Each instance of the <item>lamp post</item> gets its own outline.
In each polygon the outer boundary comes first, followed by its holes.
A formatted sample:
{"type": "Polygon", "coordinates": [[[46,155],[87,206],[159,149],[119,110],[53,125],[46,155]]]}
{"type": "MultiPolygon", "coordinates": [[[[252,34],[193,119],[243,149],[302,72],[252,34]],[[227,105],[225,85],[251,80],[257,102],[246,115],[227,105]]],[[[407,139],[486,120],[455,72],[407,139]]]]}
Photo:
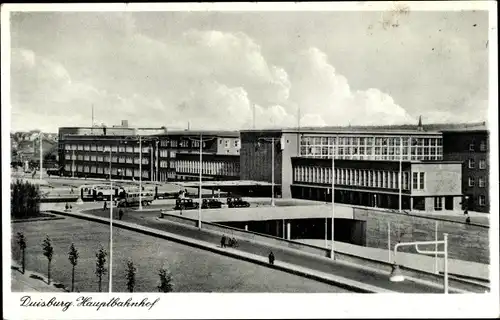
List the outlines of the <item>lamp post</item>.
{"type": "Polygon", "coordinates": [[[109,151],[109,156],[110,154],[109,162],[109,166],[110,188],[110,241],[110,246],[109,244],[110,249],[109,270],[109,291],[111,294],[112,290],[112,271],[113,249],[113,191],[112,170],[111,172],[112,166],[112,149],[110,144],[109,151]]]}
{"type": "Polygon", "coordinates": [[[444,255],[444,293],[448,294],[449,289],[448,282],[448,234],[444,232],[444,239],[439,241],[426,241],[408,242],[404,242],[396,244],[394,248],[394,261],[390,277],[390,281],[395,282],[401,282],[405,280],[396,262],[397,251],[399,247],[404,246],[415,246],[415,248],[418,253],[432,255],[444,255]],[[432,251],[419,249],[418,245],[432,245],[432,244],[436,245],[443,244],[445,248],[441,251],[437,250],[432,251]]]}
{"type": "Polygon", "coordinates": [[[201,223],[202,219],[202,208],[201,210],[202,204],[202,177],[203,165],[202,161],[203,143],[207,141],[210,141],[214,139],[214,137],[203,139],[203,135],[201,132],[199,140],[198,139],[188,138],[189,140],[194,141],[199,141],[199,195],[198,216],[198,227],[201,231],[202,225],[201,223]]]}
{"type": "Polygon", "coordinates": [[[43,134],[41,131],[39,134],[39,148],[40,153],[39,157],[40,165],[40,186],[42,185],[43,171],[43,147],[42,142],[43,138],[43,134]]]}
{"type": "Polygon", "coordinates": [[[140,134],[139,137],[139,211],[142,211],[143,207],[142,209],[142,138],[140,134]]]}
{"type": "Polygon", "coordinates": [[[399,173],[399,211],[401,214],[402,210],[402,170],[403,152],[403,139],[401,136],[400,141],[400,146],[399,173]]]}
{"type": "Polygon", "coordinates": [[[260,141],[270,142],[272,146],[271,150],[272,154],[272,167],[271,169],[272,173],[271,191],[272,195],[271,200],[271,206],[274,207],[275,205],[275,201],[274,196],[275,194],[274,189],[275,181],[275,159],[274,161],[275,155],[275,142],[276,138],[274,137],[268,138],[262,137],[257,139],[260,144],[260,141]]]}
{"type": "Polygon", "coordinates": [[[73,149],[72,151],[72,178],[74,178],[75,174],[75,153],[73,149]]]}
{"type": "Polygon", "coordinates": [[[335,182],[336,178],[335,171],[335,159],[336,151],[335,153],[336,144],[333,148],[332,153],[332,186],[331,184],[332,190],[332,206],[331,231],[331,251],[330,253],[331,259],[335,260],[335,251],[334,246],[335,248],[334,235],[334,229],[335,209],[334,199],[335,195],[335,182]]]}

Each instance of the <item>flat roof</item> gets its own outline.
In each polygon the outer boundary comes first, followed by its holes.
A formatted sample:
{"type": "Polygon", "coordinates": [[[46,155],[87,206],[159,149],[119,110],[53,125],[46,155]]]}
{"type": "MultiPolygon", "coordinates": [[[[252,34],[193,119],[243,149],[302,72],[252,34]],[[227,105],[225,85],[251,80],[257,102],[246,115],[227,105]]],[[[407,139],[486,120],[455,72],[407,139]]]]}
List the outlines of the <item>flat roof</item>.
{"type": "MultiPolygon", "coordinates": [[[[221,186],[219,187],[236,186],[270,186],[273,184],[271,183],[262,181],[242,180],[234,180],[230,181],[202,181],[202,187],[216,187],[221,186]]],[[[177,183],[181,184],[186,187],[196,186],[196,187],[200,186],[198,181],[191,181],[189,182],[179,182],[177,183]]],[[[275,183],[274,186],[279,186],[280,184],[275,183]]]]}
{"type": "Polygon", "coordinates": [[[376,134],[403,135],[439,135],[443,134],[439,131],[423,131],[417,130],[389,129],[381,130],[383,129],[372,128],[360,129],[344,127],[334,128],[327,127],[323,128],[319,127],[317,128],[301,128],[267,129],[245,130],[240,131],[243,133],[257,133],[261,132],[276,133],[289,133],[312,134],[351,134],[356,135],[363,134],[365,135],[376,134]]]}
{"type": "Polygon", "coordinates": [[[156,134],[158,136],[182,135],[197,136],[201,135],[200,134],[208,136],[227,137],[239,137],[240,133],[239,131],[227,131],[221,130],[223,131],[213,130],[171,130],[173,131],[168,130],[164,133],[156,134]]]}

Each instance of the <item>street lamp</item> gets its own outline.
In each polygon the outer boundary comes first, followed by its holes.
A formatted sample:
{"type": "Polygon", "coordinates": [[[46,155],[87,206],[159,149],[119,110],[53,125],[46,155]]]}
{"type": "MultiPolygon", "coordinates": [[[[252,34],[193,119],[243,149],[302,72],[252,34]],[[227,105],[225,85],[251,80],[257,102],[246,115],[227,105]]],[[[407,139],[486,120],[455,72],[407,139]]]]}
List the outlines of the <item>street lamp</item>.
{"type": "Polygon", "coordinates": [[[334,229],[335,209],[334,199],[335,195],[335,182],[336,178],[335,171],[335,159],[336,151],[335,153],[336,143],[332,151],[332,183],[331,187],[332,189],[332,198],[331,200],[332,206],[331,233],[331,251],[330,253],[331,259],[335,260],[335,251],[334,246],[335,248],[334,235],[334,229]]]}
{"type": "Polygon", "coordinates": [[[188,139],[192,141],[198,141],[199,143],[199,196],[198,217],[198,228],[200,229],[202,228],[201,219],[202,196],[202,171],[203,167],[202,162],[203,143],[215,139],[214,137],[203,139],[203,135],[204,134],[200,133],[200,137],[199,139],[189,138],[188,139]]]}
{"type": "Polygon", "coordinates": [[[42,175],[43,167],[43,148],[42,144],[43,134],[41,131],[39,134],[39,142],[40,156],[39,154],[40,162],[40,168],[39,166],[40,172],[40,187],[42,184],[42,179],[43,173],[42,175]]]}
{"type": "Polygon", "coordinates": [[[396,262],[396,257],[398,248],[402,246],[415,246],[415,248],[418,253],[432,255],[437,255],[439,254],[444,256],[444,293],[448,295],[448,234],[444,232],[444,239],[439,241],[426,241],[408,242],[404,242],[396,244],[394,248],[394,261],[391,272],[390,277],[390,281],[395,282],[401,282],[405,280],[404,276],[403,276],[399,267],[396,262]],[[432,251],[419,249],[418,245],[429,245],[432,244],[436,245],[444,244],[444,250],[442,251],[437,250],[432,251]]]}
{"type": "Polygon", "coordinates": [[[113,193],[112,168],[112,148],[110,144],[109,149],[109,167],[110,189],[110,249],[109,270],[109,291],[111,294],[112,290],[112,272],[113,242],[113,193]]]}
{"type": "Polygon", "coordinates": [[[275,175],[274,171],[275,169],[275,164],[274,160],[275,156],[275,140],[278,138],[273,137],[269,138],[261,137],[262,138],[258,138],[258,144],[257,148],[259,147],[260,143],[260,141],[270,142],[272,146],[271,153],[272,151],[272,178],[271,189],[272,193],[271,202],[271,206],[275,207],[275,202],[274,195],[275,197],[274,187],[275,181],[274,183],[275,175]]]}

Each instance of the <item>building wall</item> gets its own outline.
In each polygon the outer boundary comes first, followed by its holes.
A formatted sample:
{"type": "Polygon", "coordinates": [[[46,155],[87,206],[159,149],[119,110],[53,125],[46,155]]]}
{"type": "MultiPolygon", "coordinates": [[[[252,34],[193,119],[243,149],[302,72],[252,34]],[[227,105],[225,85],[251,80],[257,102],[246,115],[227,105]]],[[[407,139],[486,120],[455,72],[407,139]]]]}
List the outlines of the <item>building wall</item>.
{"type": "MultiPolygon", "coordinates": [[[[354,220],[366,220],[366,234],[367,246],[372,247],[386,249],[388,246],[388,225],[390,222],[392,249],[398,241],[404,242],[421,241],[430,241],[435,240],[435,234],[436,220],[425,218],[391,213],[372,209],[354,208],[354,220]]],[[[449,237],[449,258],[471,261],[487,264],[490,262],[489,255],[489,228],[461,223],[445,221],[438,221],[438,238],[443,240],[443,233],[448,233],[449,237]]],[[[415,252],[413,248],[403,247],[399,250],[406,252],[415,252]]]]}
{"type": "MultiPolygon", "coordinates": [[[[204,154],[202,158],[202,177],[217,180],[238,180],[240,171],[239,164],[239,157],[234,155],[218,155],[204,154]]],[[[185,154],[181,153],[177,154],[176,165],[176,175],[185,178],[190,178],[190,177],[198,179],[199,175],[199,155],[191,154],[185,154]]]]}
{"type": "Polygon", "coordinates": [[[218,154],[225,155],[239,155],[240,153],[241,145],[240,141],[240,137],[218,137],[217,140],[217,149],[216,153],[218,154]]]}
{"type": "Polygon", "coordinates": [[[248,180],[272,182],[272,144],[269,140],[273,138],[275,139],[274,158],[274,172],[275,184],[282,184],[282,151],[280,147],[281,133],[277,131],[273,132],[262,132],[257,131],[253,132],[241,132],[240,168],[240,180],[248,180]]]}
{"type": "Polygon", "coordinates": [[[488,131],[485,130],[481,131],[449,132],[443,132],[443,155],[445,160],[461,161],[462,165],[462,182],[461,187],[463,195],[469,197],[468,202],[468,210],[488,213],[490,211],[489,178],[489,142],[488,131]],[[480,197],[484,197],[485,201],[484,205],[480,205],[480,197]],[[484,162],[484,168],[479,167],[481,162],[484,162]],[[469,186],[469,179],[475,184],[469,186]],[[484,183],[481,187],[480,183],[480,178],[484,183]],[[484,148],[480,145],[484,142],[484,148]],[[472,160],[472,164],[468,162],[472,160]]]}
{"type": "Polygon", "coordinates": [[[411,172],[412,170],[412,195],[419,196],[455,195],[453,196],[461,195],[461,163],[412,163],[411,172]],[[425,181],[423,190],[414,188],[413,179],[413,175],[420,172],[425,173],[425,181]]]}
{"type": "Polygon", "coordinates": [[[299,135],[296,133],[284,133],[282,139],[281,153],[282,163],[282,178],[281,182],[282,198],[291,198],[292,196],[291,185],[293,184],[294,172],[293,173],[292,157],[298,156],[299,150],[299,135]]]}

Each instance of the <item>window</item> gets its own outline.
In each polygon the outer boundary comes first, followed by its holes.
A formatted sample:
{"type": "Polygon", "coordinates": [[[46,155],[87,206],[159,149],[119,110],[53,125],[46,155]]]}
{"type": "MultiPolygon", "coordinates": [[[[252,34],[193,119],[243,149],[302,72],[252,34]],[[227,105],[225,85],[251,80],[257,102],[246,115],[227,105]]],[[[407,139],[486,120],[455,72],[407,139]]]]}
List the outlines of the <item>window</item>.
{"type": "Polygon", "coordinates": [[[481,141],[480,146],[480,151],[484,152],[485,150],[486,152],[486,141],[482,140],[484,141],[481,141]]]}
{"type": "Polygon", "coordinates": [[[435,197],[434,200],[434,210],[439,211],[443,210],[442,209],[443,202],[442,197],[435,197]]]}
{"type": "Polygon", "coordinates": [[[229,148],[229,140],[227,139],[224,140],[225,146],[225,148],[229,148]]]}
{"type": "Polygon", "coordinates": [[[468,179],[468,185],[469,187],[473,187],[475,184],[474,178],[470,177],[468,179]]]}
{"type": "Polygon", "coordinates": [[[416,190],[417,188],[418,190],[418,174],[417,172],[413,172],[412,188],[416,190]]]}
{"type": "Polygon", "coordinates": [[[479,161],[479,169],[485,169],[486,167],[486,160],[482,159],[479,161]]]}
{"type": "Polygon", "coordinates": [[[480,195],[479,198],[479,205],[481,206],[485,206],[486,204],[486,196],[484,195],[480,195]]]}
{"type": "Polygon", "coordinates": [[[469,159],[468,164],[468,168],[471,169],[475,167],[475,160],[473,159],[469,159]]]}
{"type": "Polygon", "coordinates": [[[473,142],[469,144],[469,151],[473,151],[472,152],[475,150],[475,146],[473,142]]]}
{"type": "Polygon", "coordinates": [[[239,139],[235,139],[234,142],[234,146],[235,148],[239,148],[239,139]]]}
{"type": "Polygon", "coordinates": [[[423,190],[425,189],[425,174],[426,173],[422,172],[420,174],[420,189],[423,190]]]}
{"type": "Polygon", "coordinates": [[[479,178],[478,181],[479,188],[480,187],[482,188],[485,187],[485,180],[484,178],[479,178]]]}

